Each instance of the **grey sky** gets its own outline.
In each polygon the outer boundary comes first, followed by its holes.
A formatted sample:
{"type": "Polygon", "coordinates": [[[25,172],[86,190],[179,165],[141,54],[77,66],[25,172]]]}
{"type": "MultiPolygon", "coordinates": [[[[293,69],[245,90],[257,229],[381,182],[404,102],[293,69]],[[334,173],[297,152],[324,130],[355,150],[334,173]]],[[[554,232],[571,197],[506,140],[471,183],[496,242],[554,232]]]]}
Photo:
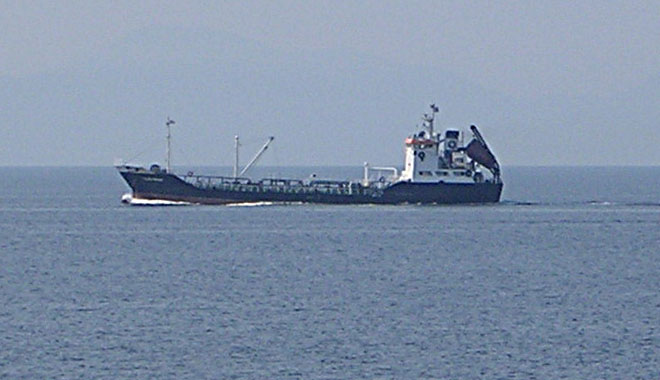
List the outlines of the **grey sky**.
{"type": "MultiPolygon", "coordinates": [[[[365,161],[397,165],[402,159],[402,139],[413,130],[428,102],[437,101],[443,110],[441,125],[462,128],[477,122],[504,165],[660,164],[660,2],[596,1],[497,2],[359,1],[164,2],[160,1],[68,2],[1,1],[0,20],[0,165],[109,165],[115,156],[127,158],[145,149],[145,141],[162,142],[164,120],[168,115],[177,121],[175,163],[230,165],[232,134],[239,133],[249,139],[275,135],[279,158],[265,158],[264,164],[358,165],[365,161]]],[[[156,144],[141,160],[162,161],[162,146],[156,144]]]]}

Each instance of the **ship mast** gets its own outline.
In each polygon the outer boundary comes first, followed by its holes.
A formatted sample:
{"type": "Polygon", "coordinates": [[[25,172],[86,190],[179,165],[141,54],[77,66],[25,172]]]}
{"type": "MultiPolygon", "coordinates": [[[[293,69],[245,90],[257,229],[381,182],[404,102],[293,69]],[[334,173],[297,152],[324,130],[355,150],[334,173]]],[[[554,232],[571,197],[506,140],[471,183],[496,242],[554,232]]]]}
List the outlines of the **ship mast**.
{"type": "Polygon", "coordinates": [[[261,148],[243,169],[239,173],[239,149],[241,145],[239,141],[239,137],[237,134],[235,137],[235,157],[233,171],[233,178],[237,178],[243,175],[260,159],[263,154],[268,148],[274,139],[271,135],[266,142],[261,148]]]}
{"type": "Polygon", "coordinates": [[[233,177],[236,178],[238,177],[239,157],[239,147],[240,145],[239,140],[239,136],[235,134],[235,156],[233,172],[233,177]]]}
{"type": "Polygon", "coordinates": [[[175,120],[171,120],[168,116],[166,124],[167,128],[167,139],[166,160],[166,169],[169,174],[171,171],[171,125],[175,124],[175,120]]]}
{"type": "Polygon", "coordinates": [[[431,104],[430,106],[432,111],[431,115],[425,113],[422,119],[424,122],[423,126],[424,125],[428,130],[430,139],[434,139],[434,121],[435,115],[439,110],[439,109],[435,104],[431,104]]]}

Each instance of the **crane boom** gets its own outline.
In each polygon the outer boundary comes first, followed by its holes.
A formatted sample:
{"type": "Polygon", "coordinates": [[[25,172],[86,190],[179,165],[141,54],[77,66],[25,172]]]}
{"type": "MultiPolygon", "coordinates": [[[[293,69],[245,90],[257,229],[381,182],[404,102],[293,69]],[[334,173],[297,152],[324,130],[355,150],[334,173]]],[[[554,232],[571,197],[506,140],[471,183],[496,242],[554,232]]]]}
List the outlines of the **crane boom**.
{"type": "Polygon", "coordinates": [[[272,135],[267,141],[255,155],[252,159],[245,167],[240,173],[239,176],[241,176],[245,174],[259,159],[268,148],[271,143],[274,139],[272,135]]]}

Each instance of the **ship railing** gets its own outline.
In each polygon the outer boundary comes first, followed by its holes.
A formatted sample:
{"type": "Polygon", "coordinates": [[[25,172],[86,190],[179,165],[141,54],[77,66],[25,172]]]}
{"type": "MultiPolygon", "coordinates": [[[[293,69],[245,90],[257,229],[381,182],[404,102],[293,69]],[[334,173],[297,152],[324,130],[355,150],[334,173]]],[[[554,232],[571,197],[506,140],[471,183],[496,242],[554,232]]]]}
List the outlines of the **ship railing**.
{"type": "Polygon", "coordinates": [[[370,166],[367,162],[364,165],[364,175],[362,183],[365,187],[368,187],[382,189],[386,187],[397,181],[399,177],[399,173],[397,168],[393,167],[376,167],[370,166]]]}
{"type": "Polygon", "coordinates": [[[370,182],[368,188],[373,189],[382,190],[392,185],[393,181],[386,180],[382,181],[380,180],[376,180],[378,181],[372,181],[370,182]]]}
{"type": "Polygon", "coordinates": [[[379,189],[386,187],[387,183],[376,182],[376,184],[369,187],[364,187],[360,182],[328,180],[318,180],[304,181],[296,179],[268,178],[263,179],[257,182],[253,182],[248,178],[238,178],[222,176],[213,176],[188,174],[180,177],[186,182],[200,189],[209,190],[217,190],[241,192],[257,192],[305,194],[355,195],[359,194],[368,195],[379,189]]]}
{"type": "Polygon", "coordinates": [[[214,186],[224,184],[244,185],[248,185],[252,183],[251,179],[244,177],[232,177],[220,176],[198,175],[192,174],[190,171],[188,174],[180,176],[185,182],[192,184],[199,187],[206,186],[214,186]]]}

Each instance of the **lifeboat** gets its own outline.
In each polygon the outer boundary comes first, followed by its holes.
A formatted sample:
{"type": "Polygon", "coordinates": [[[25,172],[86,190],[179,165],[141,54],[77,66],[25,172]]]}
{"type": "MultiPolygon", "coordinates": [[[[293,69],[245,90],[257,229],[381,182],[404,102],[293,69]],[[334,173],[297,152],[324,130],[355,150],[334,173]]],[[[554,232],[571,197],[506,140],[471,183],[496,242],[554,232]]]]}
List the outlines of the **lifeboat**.
{"type": "Polygon", "coordinates": [[[417,137],[409,137],[405,139],[405,144],[408,145],[422,145],[431,146],[437,144],[437,142],[433,140],[417,137]]]}

